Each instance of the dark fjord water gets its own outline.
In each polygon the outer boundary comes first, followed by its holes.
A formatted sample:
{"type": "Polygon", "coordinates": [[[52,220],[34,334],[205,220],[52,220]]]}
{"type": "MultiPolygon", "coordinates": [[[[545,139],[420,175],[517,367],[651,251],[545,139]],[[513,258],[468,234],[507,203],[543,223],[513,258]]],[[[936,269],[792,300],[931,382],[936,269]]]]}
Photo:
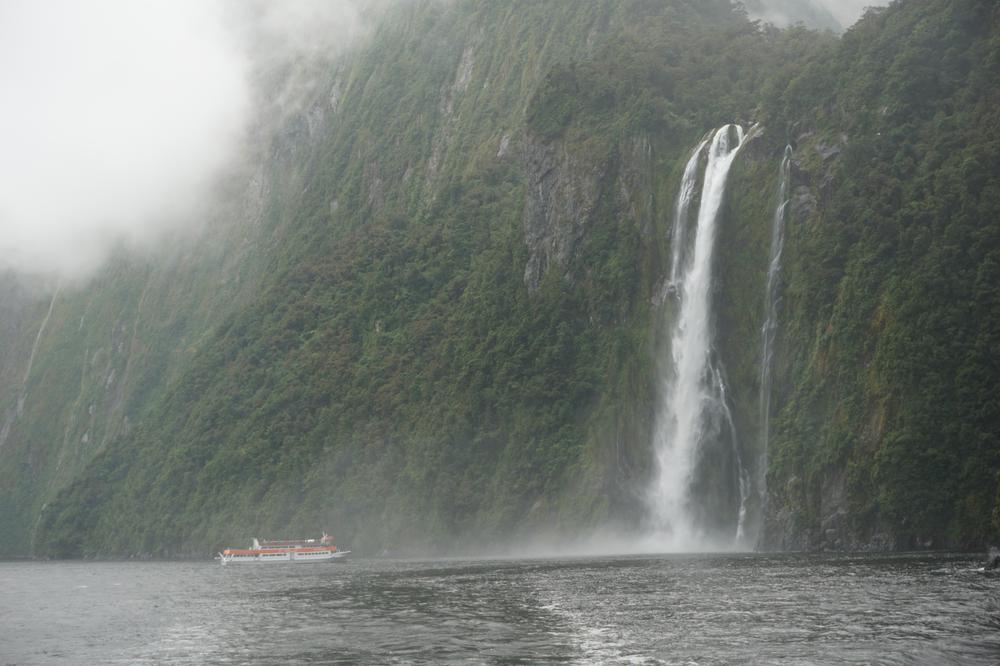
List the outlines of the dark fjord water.
{"type": "Polygon", "coordinates": [[[357,560],[342,564],[220,566],[212,563],[0,563],[0,664],[62,664],[490,663],[699,664],[754,663],[1000,663],[1000,579],[976,570],[981,564],[972,556],[925,556],[712,555],[542,560],[415,561],[357,560]]]}

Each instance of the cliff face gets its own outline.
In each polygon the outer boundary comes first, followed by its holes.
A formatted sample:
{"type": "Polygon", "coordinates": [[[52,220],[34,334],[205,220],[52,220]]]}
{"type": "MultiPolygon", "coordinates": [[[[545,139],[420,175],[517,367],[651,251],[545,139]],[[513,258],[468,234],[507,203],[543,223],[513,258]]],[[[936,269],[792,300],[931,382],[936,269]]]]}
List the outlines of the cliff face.
{"type": "MultiPolygon", "coordinates": [[[[98,442],[76,479],[33,494],[18,550],[34,532],[38,553],[61,554],[201,552],[205,544],[244,538],[247,533],[289,526],[308,531],[327,524],[357,543],[390,548],[395,540],[418,545],[474,532],[498,535],[544,521],[563,510],[589,521],[608,503],[597,438],[589,438],[591,410],[601,400],[600,373],[619,373],[594,339],[613,337],[630,305],[587,294],[590,284],[607,281],[595,266],[570,266],[574,281],[542,277],[531,294],[523,282],[530,246],[522,232],[531,226],[531,201],[524,189],[529,133],[524,130],[524,107],[554,60],[584,58],[642,10],[641,4],[596,3],[582,11],[575,3],[538,7],[419,3],[395,11],[362,47],[320,77],[313,99],[283,125],[253,178],[261,188],[233,200],[258,202],[260,223],[235,215],[230,237],[205,247],[241,248],[221,263],[192,248],[174,270],[198,276],[170,284],[119,278],[134,287],[129,318],[114,317],[115,327],[128,335],[123,347],[167,355],[170,374],[146,374],[135,359],[129,377],[145,376],[148,393],[122,389],[130,426],[98,442]],[[190,288],[190,308],[209,310],[195,339],[151,340],[141,310],[190,288]],[[211,288],[238,278],[241,298],[211,288]],[[570,484],[586,504],[561,500],[570,484]]],[[[553,220],[567,220],[577,196],[564,191],[547,205],[553,220]]],[[[590,226],[617,234],[610,206],[590,226]]],[[[601,259],[612,245],[589,246],[590,258],[601,259]]],[[[610,142],[604,156],[581,158],[586,165],[611,160],[610,142]]],[[[620,181],[601,176],[590,187],[612,188],[620,181]]],[[[562,261],[588,251],[582,237],[562,261]]],[[[156,264],[147,269],[154,278],[165,270],[156,264]]]]}
{"type": "Polygon", "coordinates": [[[90,285],[58,284],[19,290],[13,277],[8,284],[14,295],[2,302],[5,358],[2,363],[4,416],[0,433],[0,517],[5,535],[1,556],[23,555],[43,505],[74,480],[98,454],[142,422],[143,413],[179,375],[204,340],[206,333],[252,289],[254,269],[248,240],[260,218],[256,193],[263,185],[252,177],[241,191],[237,209],[217,212],[217,226],[201,240],[206,244],[201,249],[180,245],[155,262],[121,257],[90,285]]]}
{"type": "MultiPolygon", "coordinates": [[[[278,218],[277,195],[295,189],[298,171],[264,158],[259,148],[219,184],[224,196],[209,212],[202,233],[195,239],[169,239],[158,254],[143,257],[120,254],[90,283],[27,283],[12,275],[3,280],[0,375],[3,379],[0,404],[5,405],[0,441],[0,522],[7,537],[0,546],[0,556],[21,556],[30,553],[30,541],[46,504],[87,470],[94,459],[118,441],[129,438],[149,410],[176,383],[220,321],[251,299],[263,268],[261,247],[268,235],[269,218],[278,218]]],[[[301,158],[302,148],[284,139],[274,140],[295,160],[301,158]]]]}
{"type": "Polygon", "coordinates": [[[586,164],[570,155],[564,146],[551,145],[538,141],[530,141],[525,149],[526,199],[524,214],[524,234],[529,253],[524,280],[530,292],[536,292],[548,270],[565,271],[576,250],[597,205],[600,183],[605,176],[602,166],[586,164]]]}
{"type": "Polygon", "coordinates": [[[253,534],[332,530],[358,550],[445,549],[462,543],[503,544],[540,530],[574,534],[610,522],[640,529],[667,332],[675,314],[664,294],[671,216],[684,162],[705,131],[726,122],[757,120],[763,128],[734,166],[720,230],[713,321],[738,433],[754,476],[767,480],[768,494],[749,506],[767,548],[855,548],[980,542],[990,535],[998,469],[997,346],[997,230],[996,159],[997,12],[985,1],[905,3],[871,16],[840,40],[798,29],[782,32],[754,28],[724,2],[407,3],[387,15],[365,44],[317,73],[303,105],[276,125],[255,157],[231,181],[204,239],[147,261],[120,258],[90,285],[31,294],[7,286],[0,302],[0,505],[6,555],[200,555],[253,534]],[[761,327],[779,164],[789,142],[795,151],[774,360],[770,442],[765,452],[760,411],[761,327]],[[944,74],[929,73],[926,55],[947,52],[944,74]]]}
{"type": "Polygon", "coordinates": [[[997,72],[997,9],[985,2],[910,3],[870,17],[844,37],[833,68],[840,82],[822,109],[796,131],[799,216],[792,226],[785,309],[783,397],[771,470],[774,519],[769,543],[843,548],[978,545],[988,540],[1000,449],[996,438],[994,394],[998,376],[990,356],[996,337],[987,330],[997,315],[997,293],[982,281],[994,271],[997,194],[977,166],[996,163],[994,87],[982,84],[997,72]],[[931,53],[947,54],[932,68],[931,53]]]}

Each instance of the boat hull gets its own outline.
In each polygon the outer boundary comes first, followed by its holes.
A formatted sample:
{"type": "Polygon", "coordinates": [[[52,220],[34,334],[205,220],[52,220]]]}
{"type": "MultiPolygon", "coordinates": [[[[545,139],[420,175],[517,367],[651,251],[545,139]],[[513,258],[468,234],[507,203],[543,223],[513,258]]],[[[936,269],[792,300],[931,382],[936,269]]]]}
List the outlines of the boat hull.
{"type": "Polygon", "coordinates": [[[240,563],[303,563],[341,561],[345,559],[350,551],[340,551],[325,549],[278,549],[256,550],[251,549],[243,550],[229,549],[219,554],[218,558],[223,564],[240,563]]]}

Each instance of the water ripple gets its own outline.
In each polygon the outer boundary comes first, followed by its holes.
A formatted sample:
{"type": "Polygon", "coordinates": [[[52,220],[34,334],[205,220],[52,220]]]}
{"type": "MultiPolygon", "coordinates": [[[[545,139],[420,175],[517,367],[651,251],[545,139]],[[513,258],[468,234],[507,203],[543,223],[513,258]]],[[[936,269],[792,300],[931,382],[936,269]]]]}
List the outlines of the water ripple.
{"type": "Polygon", "coordinates": [[[843,664],[996,663],[1000,660],[1000,579],[978,572],[970,556],[716,555],[513,561],[354,561],[344,564],[218,566],[210,563],[0,563],[0,664],[100,663],[121,664],[419,663],[728,664],[738,663],[843,664]]]}

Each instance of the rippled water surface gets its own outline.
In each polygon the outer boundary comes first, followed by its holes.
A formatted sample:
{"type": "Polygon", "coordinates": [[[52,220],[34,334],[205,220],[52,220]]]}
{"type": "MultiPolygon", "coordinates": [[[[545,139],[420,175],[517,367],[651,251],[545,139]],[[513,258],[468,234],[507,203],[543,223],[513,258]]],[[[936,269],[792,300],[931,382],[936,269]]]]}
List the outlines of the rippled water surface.
{"type": "Polygon", "coordinates": [[[691,664],[758,663],[1000,663],[1000,578],[983,573],[976,556],[926,556],[688,555],[552,560],[405,561],[357,560],[341,563],[219,565],[215,563],[0,563],[0,664],[97,663],[271,664],[276,663],[570,663],[691,664]]]}

